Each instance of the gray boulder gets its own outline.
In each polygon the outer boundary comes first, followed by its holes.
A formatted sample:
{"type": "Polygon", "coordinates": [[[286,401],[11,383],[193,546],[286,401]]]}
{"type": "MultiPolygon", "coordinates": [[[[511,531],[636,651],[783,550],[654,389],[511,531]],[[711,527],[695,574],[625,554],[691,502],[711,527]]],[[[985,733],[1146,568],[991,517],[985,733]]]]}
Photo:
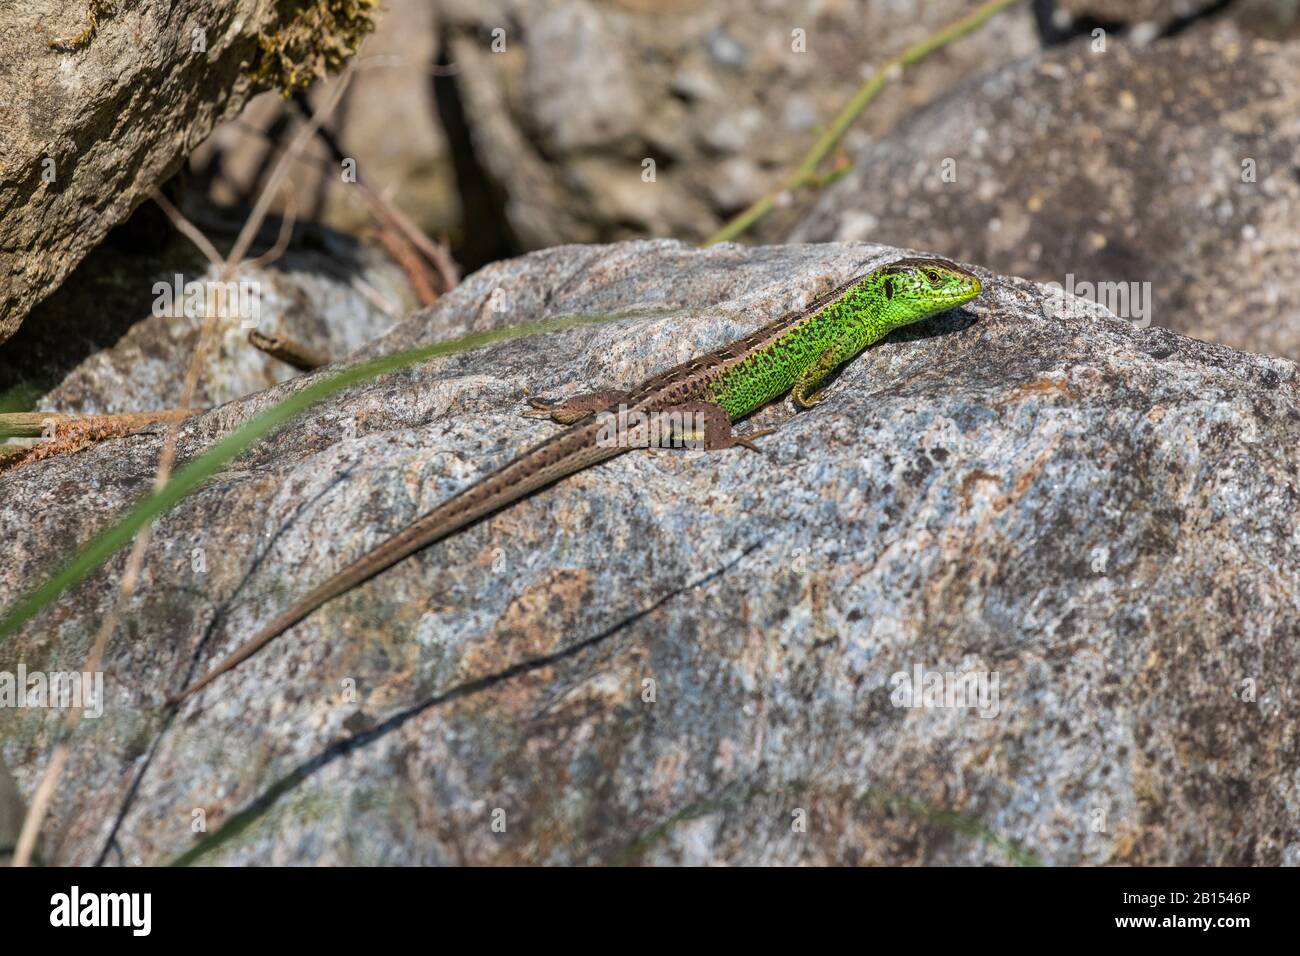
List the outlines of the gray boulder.
{"type": "Polygon", "coordinates": [[[1136,319],[1248,350],[1300,359],[1300,303],[1291,291],[1300,284],[1300,184],[1294,159],[1300,147],[1300,46],[1240,40],[1218,31],[1159,42],[1139,51],[1112,40],[1098,53],[1087,42],[1009,67],[963,88],[860,154],[854,171],[831,186],[791,237],[796,241],[862,240],[919,245],[1004,272],[1080,289],[1087,296],[1102,282],[1126,297],[1101,296],[1136,319]]]}
{"type": "MultiPolygon", "coordinates": [[[[700,4],[675,0],[637,0],[616,4],[571,0],[442,0],[444,34],[476,159],[502,194],[499,213],[525,248],[653,235],[701,240],[788,174],[824,128],[872,72],[911,45],[971,12],[966,0],[906,0],[885,4],[863,0],[801,8],[728,0],[700,4]],[[654,161],[654,181],[646,181],[646,160],[654,161]]],[[[918,107],[976,73],[1033,53],[1038,46],[1031,12],[1022,4],[939,53],[881,94],[850,139],[880,135],[918,107]]],[[[762,222],[755,236],[780,236],[792,223],[784,210],[762,222]]]]}
{"type": "Polygon", "coordinates": [[[10,772],[2,759],[0,759],[0,866],[8,865],[11,861],[21,832],[22,824],[26,814],[26,808],[10,772]]]}
{"type": "MultiPolygon", "coordinates": [[[[891,336],[843,370],[820,407],[798,415],[783,401],[755,415],[765,451],[632,453],[567,480],[404,562],[320,610],[164,721],[159,702],[313,583],[556,426],[519,416],[525,396],[629,383],[733,338],[903,250],[859,244],[696,250],[668,241],[554,249],[486,268],[370,349],[377,352],[544,316],[623,310],[623,322],[499,344],[388,375],[317,406],[244,455],[156,524],[139,588],[107,653],[104,716],[83,723],[47,829],[53,861],[272,863],[1300,863],[1294,709],[1300,665],[1299,386],[1295,364],[1130,324],[1030,282],[985,272],[986,290],[972,305],[891,336]]],[[[1,607],[8,607],[149,486],[161,439],[146,433],[0,473],[1,607]]],[[[124,553],[0,645],[0,669],[75,669],[116,594],[124,553]]],[[[59,712],[0,709],[0,754],[30,795],[59,726],[59,712]]],[[[296,386],[290,382],[188,421],[178,447],[185,460],[296,386]]]]}

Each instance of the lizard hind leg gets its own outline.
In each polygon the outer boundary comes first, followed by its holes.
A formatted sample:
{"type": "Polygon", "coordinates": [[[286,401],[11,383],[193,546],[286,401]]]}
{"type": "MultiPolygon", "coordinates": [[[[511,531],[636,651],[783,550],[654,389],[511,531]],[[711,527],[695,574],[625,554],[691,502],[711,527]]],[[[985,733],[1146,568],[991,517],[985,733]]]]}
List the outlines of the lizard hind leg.
{"type": "Polygon", "coordinates": [[[755,452],[761,452],[760,448],[753,443],[753,439],[770,434],[775,430],[763,430],[741,435],[735,434],[730,414],[721,406],[708,402],[694,402],[668,408],[657,414],[657,426],[650,431],[654,439],[649,443],[656,447],[671,447],[702,448],[707,451],[716,451],[736,447],[743,447],[755,452]]]}
{"type": "Polygon", "coordinates": [[[572,424],[592,413],[608,409],[624,401],[628,394],[625,390],[608,389],[580,394],[561,402],[554,402],[535,396],[529,398],[530,408],[521,413],[526,417],[535,418],[549,418],[558,423],[566,425],[572,424]]]}

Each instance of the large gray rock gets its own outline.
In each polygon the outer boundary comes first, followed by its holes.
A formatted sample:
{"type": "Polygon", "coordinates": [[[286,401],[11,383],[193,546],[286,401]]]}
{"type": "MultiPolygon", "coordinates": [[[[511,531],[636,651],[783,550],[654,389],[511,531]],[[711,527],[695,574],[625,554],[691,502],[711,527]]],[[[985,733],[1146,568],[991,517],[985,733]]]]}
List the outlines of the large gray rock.
{"type": "Polygon", "coordinates": [[[288,5],[271,0],[240,0],[219,4],[190,0],[146,0],[111,5],[95,0],[29,0],[0,10],[0,90],[6,107],[0,114],[0,342],[12,335],[35,304],[48,296],[91,249],[168,177],[224,116],[231,115],[259,85],[291,85],[333,67],[366,30],[371,0],[326,1],[288,5]]]}
{"type": "Polygon", "coordinates": [[[26,806],[4,761],[0,758],[0,866],[9,864],[16,848],[26,811],[26,806]]]}
{"type": "MultiPolygon", "coordinates": [[[[671,241],[554,249],[485,269],[371,349],[378,352],[549,315],[634,309],[641,318],[492,346],[384,377],[316,407],[238,460],[156,524],[139,588],[107,653],[105,716],[84,724],[52,811],[50,857],[61,864],[95,860],[123,809],[110,862],[161,863],[195,847],[201,860],[226,863],[705,862],[1300,864],[1295,703],[1300,662],[1300,382],[1295,364],[1120,321],[1028,282],[990,274],[977,302],[890,338],[849,365],[817,409],[797,415],[783,402],[756,415],[766,453],[633,453],[574,477],[403,563],[322,609],[162,723],[158,702],[306,588],[554,427],[518,416],[525,395],[630,383],[744,332],[902,250],[852,244],[696,251],[671,241]],[[907,704],[904,680],[918,669],[998,681],[983,710],[907,704]]],[[[12,543],[0,573],[0,607],[7,607],[150,485],[160,438],[143,434],[0,474],[0,538],[12,543]]],[[[0,668],[74,669],[116,595],[124,554],[0,646],[0,668]]],[[[0,711],[0,751],[29,795],[59,726],[57,712],[0,711]]],[[[188,422],[179,444],[185,460],[296,386],[288,383],[188,422]]]]}
{"type": "Polygon", "coordinates": [[[1300,300],[1290,291],[1300,285],[1300,190],[1295,164],[1300,145],[1300,46],[1233,40],[1219,31],[1160,42],[1138,51],[1111,40],[1102,54],[1086,43],[999,71],[917,115],[914,121],[861,153],[854,171],[831,186],[791,238],[797,241],[859,240],[914,244],[1048,283],[1128,283],[1152,307],[1145,316],[1133,308],[1129,317],[1253,351],[1300,358],[1300,300]]]}
{"type": "MultiPolygon", "coordinates": [[[[801,8],[739,0],[608,3],[567,0],[442,0],[445,37],[477,160],[501,191],[504,219],[525,247],[657,235],[700,240],[790,172],[819,134],[871,73],[908,47],[970,12],[966,0],[859,0],[801,8]],[[655,160],[655,181],[643,181],[644,161],[655,160]]],[[[978,32],[949,46],[885,91],[861,119],[849,142],[881,134],[917,107],[976,73],[1036,51],[1038,42],[1028,4],[999,15],[978,32]]],[[[754,235],[777,236],[789,225],[783,211],[763,222],[754,235]]]]}

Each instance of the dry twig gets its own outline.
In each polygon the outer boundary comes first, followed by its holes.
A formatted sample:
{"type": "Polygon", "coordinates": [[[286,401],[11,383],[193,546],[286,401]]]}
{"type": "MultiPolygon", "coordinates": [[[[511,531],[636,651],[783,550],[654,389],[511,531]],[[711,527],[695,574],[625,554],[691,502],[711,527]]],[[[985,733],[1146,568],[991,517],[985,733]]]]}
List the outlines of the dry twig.
{"type": "Polygon", "coordinates": [[[252,329],[247,337],[251,345],[269,355],[301,371],[310,371],[329,364],[329,357],[324,353],[281,335],[268,335],[252,329]]]}

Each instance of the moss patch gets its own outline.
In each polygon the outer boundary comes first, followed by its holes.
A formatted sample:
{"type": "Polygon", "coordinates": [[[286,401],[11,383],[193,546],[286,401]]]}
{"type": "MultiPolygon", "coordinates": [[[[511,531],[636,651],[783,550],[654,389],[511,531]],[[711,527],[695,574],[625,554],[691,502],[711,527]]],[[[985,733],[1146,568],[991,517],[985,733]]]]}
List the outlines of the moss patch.
{"type": "Polygon", "coordinates": [[[363,38],[373,29],[379,0],[282,0],[278,5],[278,28],[259,37],[260,52],[256,63],[249,75],[258,85],[280,89],[286,97],[296,90],[306,88],[315,80],[339,69],[356,50],[363,38]]]}

